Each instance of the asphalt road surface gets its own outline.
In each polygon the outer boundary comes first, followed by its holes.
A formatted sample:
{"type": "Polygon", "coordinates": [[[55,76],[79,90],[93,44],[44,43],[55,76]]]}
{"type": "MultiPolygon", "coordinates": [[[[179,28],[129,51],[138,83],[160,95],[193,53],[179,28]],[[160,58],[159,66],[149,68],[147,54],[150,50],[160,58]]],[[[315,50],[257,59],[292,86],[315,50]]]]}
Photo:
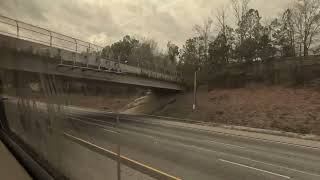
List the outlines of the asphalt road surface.
{"type": "Polygon", "coordinates": [[[82,110],[73,110],[68,113],[68,120],[65,125],[67,133],[85,140],[107,150],[114,151],[115,144],[119,144],[121,148],[121,154],[142,164],[144,164],[183,180],[214,180],[218,179],[225,180],[254,180],[279,179],[320,180],[320,149],[307,147],[303,147],[286,144],[262,141],[253,139],[216,133],[207,132],[198,130],[161,124],[161,118],[158,125],[153,124],[134,116],[120,117],[118,122],[113,114],[98,112],[90,112],[82,110]]]}

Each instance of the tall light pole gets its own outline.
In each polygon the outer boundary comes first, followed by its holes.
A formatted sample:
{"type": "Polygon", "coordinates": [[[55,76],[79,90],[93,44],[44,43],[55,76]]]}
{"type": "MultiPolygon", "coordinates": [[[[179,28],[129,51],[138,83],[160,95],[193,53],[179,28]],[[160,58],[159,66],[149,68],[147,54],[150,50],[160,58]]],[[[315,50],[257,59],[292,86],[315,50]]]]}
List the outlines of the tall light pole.
{"type": "Polygon", "coordinates": [[[192,108],[194,112],[196,108],[196,100],[197,86],[197,68],[194,73],[194,87],[193,102],[193,107],[192,108]]]}
{"type": "Polygon", "coordinates": [[[194,77],[194,87],[193,102],[193,106],[192,108],[194,112],[196,110],[197,102],[197,74],[200,69],[200,54],[201,56],[200,48],[200,44],[198,44],[198,56],[195,68],[194,77]]]}
{"type": "MultiPolygon", "coordinates": [[[[118,141],[117,146],[117,180],[121,180],[121,160],[120,145],[118,141]]],[[[120,136],[119,119],[120,121],[119,117],[120,115],[118,111],[116,116],[117,132],[119,136],[120,136]]]]}

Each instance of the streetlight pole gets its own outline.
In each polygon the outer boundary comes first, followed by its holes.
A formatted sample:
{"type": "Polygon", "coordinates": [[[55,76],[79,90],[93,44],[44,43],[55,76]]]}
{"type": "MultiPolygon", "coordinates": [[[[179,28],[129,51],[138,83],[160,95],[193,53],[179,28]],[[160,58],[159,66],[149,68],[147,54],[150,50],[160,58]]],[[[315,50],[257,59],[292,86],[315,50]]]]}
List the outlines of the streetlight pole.
{"type": "Polygon", "coordinates": [[[194,88],[193,103],[193,108],[192,106],[194,112],[196,108],[196,100],[197,86],[197,68],[194,73],[194,88]]]}
{"type": "Polygon", "coordinates": [[[198,49],[198,57],[197,59],[198,63],[197,61],[194,74],[194,87],[193,102],[193,108],[192,108],[194,112],[196,110],[197,100],[196,96],[197,92],[197,73],[200,69],[200,46],[198,49]]]}
{"type": "MultiPolygon", "coordinates": [[[[121,180],[121,160],[120,145],[118,141],[117,146],[117,180],[121,180]]],[[[120,115],[118,111],[116,117],[117,130],[119,137],[120,135],[120,133],[119,122],[120,124],[119,119],[120,121],[119,116],[120,115]]]]}

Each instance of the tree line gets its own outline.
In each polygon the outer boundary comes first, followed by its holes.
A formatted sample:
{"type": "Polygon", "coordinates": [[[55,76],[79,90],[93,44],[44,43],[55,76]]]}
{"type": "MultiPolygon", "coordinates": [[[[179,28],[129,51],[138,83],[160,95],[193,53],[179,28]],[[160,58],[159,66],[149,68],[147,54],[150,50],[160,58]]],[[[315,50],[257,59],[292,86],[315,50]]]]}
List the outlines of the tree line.
{"type": "Polygon", "coordinates": [[[187,80],[187,82],[192,82],[194,71],[200,69],[206,69],[200,78],[204,80],[208,78],[208,72],[215,68],[224,68],[226,64],[235,63],[250,63],[256,61],[264,61],[274,57],[284,57],[305,56],[319,54],[320,50],[320,45],[318,40],[320,32],[320,0],[294,0],[292,5],[282,11],[282,14],[268,22],[262,23],[262,17],[257,9],[250,8],[249,4],[250,0],[230,0],[229,7],[225,6],[216,10],[213,17],[209,17],[200,25],[195,25],[195,37],[189,38],[180,50],[178,68],[187,80]],[[230,18],[235,21],[230,23],[230,18]]]}
{"type": "Polygon", "coordinates": [[[178,51],[178,46],[170,42],[167,43],[167,52],[159,52],[158,46],[156,41],[152,39],[145,39],[139,40],[136,38],[129,36],[131,35],[125,35],[123,39],[116,42],[103,48],[102,53],[102,57],[109,60],[117,61],[130,65],[162,72],[164,73],[171,72],[175,71],[177,59],[178,51]]]}
{"type": "MultiPolygon", "coordinates": [[[[292,4],[282,11],[281,15],[267,22],[262,23],[262,18],[258,10],[250,7],[249,4],[250,0],[230,0],[228,6],[219,7],[212,16],[205,19],[202,24],[194,26],[194,37],[188,38],[181,48],[171,42],[168,42],[166,52],[159,53],[157,49],[157,43],[153,40],[138,40],[128,35],[121,40],[112,44],[111,46],[106,46],[103,50],[102,55],[107,58],[119,59],[122,62],[141,67],[151,67],[155,68],[176,70],[181,73],[187,82],[192,82],[193,71],[204,69],[222,68],[226,65],[232,63],[248,63],[267,60],[273,57],[287,57],[315,55],[320,53],[320,47],[318,39],[320,32],[320,0],[293,0],[292,4]]],[[[208,74],[203,74],[203,79],[205,79],[208,74]]]]}

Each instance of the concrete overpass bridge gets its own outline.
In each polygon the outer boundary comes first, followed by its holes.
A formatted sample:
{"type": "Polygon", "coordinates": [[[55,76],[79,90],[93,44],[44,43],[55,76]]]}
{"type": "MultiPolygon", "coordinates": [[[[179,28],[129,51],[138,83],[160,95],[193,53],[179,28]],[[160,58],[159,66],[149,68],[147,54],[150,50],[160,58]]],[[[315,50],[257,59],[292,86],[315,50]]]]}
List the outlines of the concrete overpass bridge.
{"type": "Polygon", "coordinates": [[[148,68],[128,65],[117,60],[105,59],[101,57],[103,47],[55,32],[10,18],[2,16],[0,16],[0,54],[1,58],[0,69],[28,72],[68,77],[89,80],[94,80],[140,86],[151,88],[173,91],[183,91],[184,87],[178,73],[174,71],[170,71],[150,66],[148,68]]]}

